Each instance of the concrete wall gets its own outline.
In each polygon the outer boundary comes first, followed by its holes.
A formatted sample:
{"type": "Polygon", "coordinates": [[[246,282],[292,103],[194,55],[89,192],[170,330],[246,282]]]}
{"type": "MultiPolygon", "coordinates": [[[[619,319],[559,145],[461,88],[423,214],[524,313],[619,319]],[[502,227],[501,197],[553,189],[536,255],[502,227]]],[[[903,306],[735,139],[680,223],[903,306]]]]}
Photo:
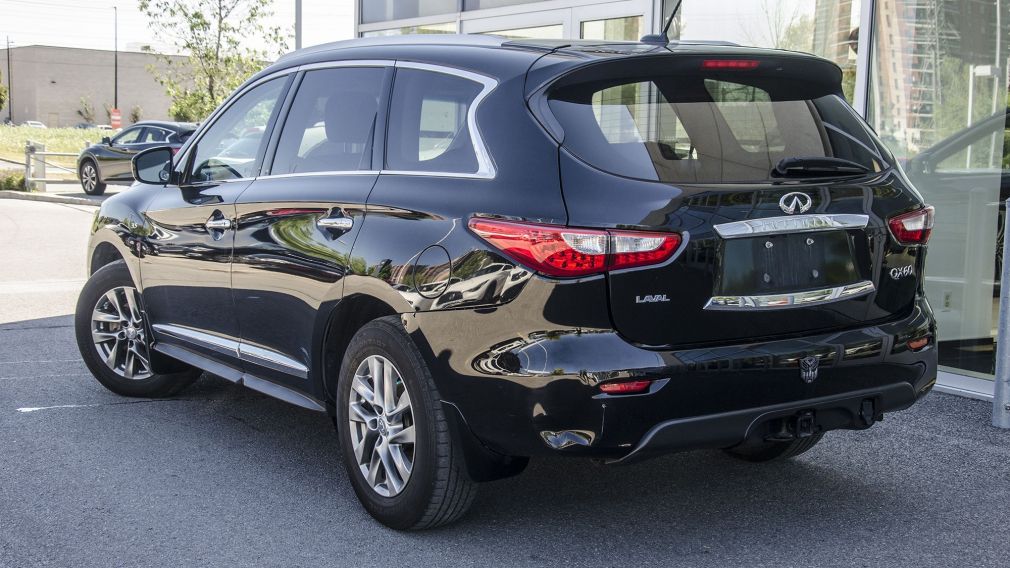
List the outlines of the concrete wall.
{"type": "MultiPolygon", "coordinates": [[[[74,125],[84,120],[76,113],[81,107],[80,98],[84,97],[92,104],[96,124],[105,124],[109,122],[103,106],[114,104],[114,51],[41,46],[26,46],[11,48],[13,115],[13,121],[19,124],[26,120],[39,120],[50,127],[74,125]]],[[[171,119],[167,112],[171,102],[148,68],[151,64],[163,69],[164,64],[160,58],[152,54],[133,52],[119,52],[119,103],[124,127],[130,123],[130,111],[137,104],[143,109],[141,120],[171,119]]],[[[8,85],[7,66],[7,49],[0,49],[0,65],[4,85],[8,85]]],[[[0,114],[0,122],[7,117],[8,112],[6,108],[0,114]]],[[[178,64],[186,64],[186,57],[176,57],[178,64]]]]}

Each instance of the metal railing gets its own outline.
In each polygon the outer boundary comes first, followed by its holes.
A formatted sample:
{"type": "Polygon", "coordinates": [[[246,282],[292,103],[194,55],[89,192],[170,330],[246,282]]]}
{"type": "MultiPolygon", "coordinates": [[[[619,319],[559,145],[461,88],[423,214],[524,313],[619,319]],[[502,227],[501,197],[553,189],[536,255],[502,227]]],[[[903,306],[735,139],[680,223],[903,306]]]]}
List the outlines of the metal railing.
{"type": "MultiPolygon", "coordinates": [[[[27,191],[46,191],[46,184],[52,183],[56,184],[63,183],[78,183],[76,170],[47,160],[50,157],[77,157],[80,153],[54,152],[47,152],[43,143],[27,140],[25,147],[25,183],[27,191]],[[47,168],[52,168],[56,170],[74,174],[73,178],[47,178],[47,168]]],[[[89,146],[91,142],[85,142],[85,147],[89,146]]]]}

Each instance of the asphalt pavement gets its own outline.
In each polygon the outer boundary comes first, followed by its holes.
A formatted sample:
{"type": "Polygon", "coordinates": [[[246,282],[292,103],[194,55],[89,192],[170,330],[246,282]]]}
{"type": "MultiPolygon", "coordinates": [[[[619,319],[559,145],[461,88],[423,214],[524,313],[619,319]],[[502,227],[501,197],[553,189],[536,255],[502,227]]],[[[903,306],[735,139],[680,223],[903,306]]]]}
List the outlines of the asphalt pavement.
{"type": "Polygon", "coordinates": [[[809,567],[832,566],[1008,566],[1010,553],[1010,434],[990,427],[988,403],[937,394],[863,432],[832,432],[812,451],[788,463],[756,465],[738,462],[717,452],[689,452],[626,467],[606,467],[563,458],[534,460],[523,476],[484,485],[470,514],[454,526],[420,533],[399,533],[379,526],[359,507],[340,464],[336,438],[330,420],[207,375],[175,400],[153,401],[116,397],[92,379],[77,354],[70,315],[84,276],[84,246],[94,208],[3,199],[0,208],[0,566],[686,566],[809,567]]]}

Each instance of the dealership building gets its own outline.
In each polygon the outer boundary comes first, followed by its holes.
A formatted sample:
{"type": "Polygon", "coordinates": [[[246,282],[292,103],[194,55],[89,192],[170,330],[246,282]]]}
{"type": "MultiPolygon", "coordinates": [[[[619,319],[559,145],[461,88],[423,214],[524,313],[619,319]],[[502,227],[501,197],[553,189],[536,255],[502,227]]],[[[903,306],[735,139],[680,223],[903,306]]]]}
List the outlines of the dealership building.
{"type": "MultiPolygon", "coordinates": [[[[684,0],[669,36],[674,40],[713,40],[809,52],[834,61],[843,69],[843,91],[854,107],[865,117],[905,168],[926,201],[936,206],[936,222],[926,263],[925,291],[937,316],[942,389],[985,398],[992,395],[1001,279],[1005,201],[1010,195],[1010,140],[1005,139],[1010,38],[1010,0],[684,0]]],[[[677,0],[360,0],[356,10],[356,33],[362,37],[407,34],[490,33],[516,38],[608,40],[631,41],[660,30],[677,0]]]]}

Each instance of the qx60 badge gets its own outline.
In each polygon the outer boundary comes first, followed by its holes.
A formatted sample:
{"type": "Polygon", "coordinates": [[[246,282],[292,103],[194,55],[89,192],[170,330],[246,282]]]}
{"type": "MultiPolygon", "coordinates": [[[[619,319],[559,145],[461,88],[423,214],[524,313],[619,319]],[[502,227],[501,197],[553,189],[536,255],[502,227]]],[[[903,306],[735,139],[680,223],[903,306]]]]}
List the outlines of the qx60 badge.
{"type": "Polygon", "coordinates": [[[781,210],[787,214],[793,214],[797,212],[804,213],[811,209],[812,205],[812,198],[807,194],[800,192],[791,192],[782,196],[779,201],[779,206],[781,210]]]}

